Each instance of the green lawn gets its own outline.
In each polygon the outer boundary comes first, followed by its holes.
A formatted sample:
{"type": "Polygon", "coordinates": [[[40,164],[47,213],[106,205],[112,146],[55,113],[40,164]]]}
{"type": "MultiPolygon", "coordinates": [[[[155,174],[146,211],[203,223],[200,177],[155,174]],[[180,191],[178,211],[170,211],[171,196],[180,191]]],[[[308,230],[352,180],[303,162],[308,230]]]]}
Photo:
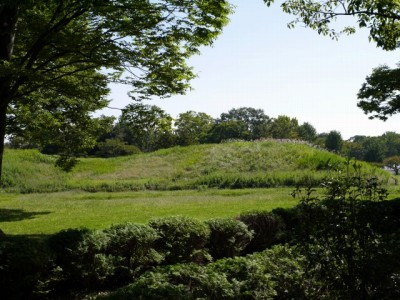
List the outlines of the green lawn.
{"type": "Polygon", "coordinates": [[[215,190],[193,191],[148,191],[144,192],[92,193],[74,191],[58,193],[36,194],[0,194],[0,228],[7,234],[50,234],[63,229],[83,227],[94,228],[104,228],[112,224],[127,222],[144,223],[154,217],[159,217],[175,215],[185,215],[204,220],[219,217],[233,217],[244,211],[255,210],[270,210],[277,207],[289,207],[294,205],[298,202],[289,195],[293,188],[267,189],[215,190]]]}

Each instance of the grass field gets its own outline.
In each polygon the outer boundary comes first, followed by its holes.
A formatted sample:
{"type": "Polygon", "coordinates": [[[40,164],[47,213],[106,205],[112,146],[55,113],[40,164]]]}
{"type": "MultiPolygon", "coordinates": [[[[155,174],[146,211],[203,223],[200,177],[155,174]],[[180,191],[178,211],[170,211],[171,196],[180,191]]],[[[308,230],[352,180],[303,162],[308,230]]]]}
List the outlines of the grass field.
{"type": "Polygon", "coordinates": [[[233,217],[245,211],[254,210],[270,210],[277,207],[289,207],[294,205],[298,202],[290,196],[291,188],[267,189],[216,190],[194,191],[156,191],[136,192],[90,193],[78,191],[41,194],[0,194],[0,228],[7,234],[50,234],[63,229],[83,227],[94,228],[104,228],[110,225],[124,222],[145,223],[151,218],[175,215],[184,215],[194,217],[202,220],[220,217],[233,217]]]}
{"type": "MultiPolygon", "coordinates": [[[[50,234],[64,229],[84,227],[91,228],[104,228],[114,224],[127,222],[140,223],[145,223],[152,218],[176,215],[185,215],[204,220],[221,217],[234,217],[245,211],[258,210],[271,210],[278,207],[291,207],[297,204],[298,200],[293,198],[290,194],[294,188],[272,188],[268,189],[256,189],[222,190],[210,189],[202,191],[144,191],[140,192],[90,193],[79,191],[73,191],[57,193],[37,194],[0,194],[0,228],[7,234],[17,235],[22,234],[50,234]]],[[[400,198],[400,188],[392,186],[389,190],[390,192],[389,199],[400,198]]]]}
{"type": "MultiPolygon", "coordinates": [[[[332,172],[329,167],[346,159],[329,152],[303,144],[266,141],[264,142],[242,142],[184,147],[179,147],[126,157],[120,157],[107,159],[93,158],[82,158],[72,173],[65,173],[54,167],[55,157],[40,154],[37,150],[8,150],[5,156],[4,179],[3,188],[0,194],[0,229],[7,234],[50,234],[63,229],[83,227],[92,228],[103,228],[113,224],[126,222],[145,223],[151,218],[175,215],[185,215],[204,220],[219,217],[233,217],[245,211],[254,210],[271,210],[278,207],[292,207],[298,202],[289,195],[296,185],[310,183],[317,186],[321,180],[332,172]]],[[[390,181],[390,174],[363,163],[363,170],[368,173],[375,173],[386,183],[390,181]]],[[[391,186],[392,197],[398,197],[397,186],[391,186]]]]}

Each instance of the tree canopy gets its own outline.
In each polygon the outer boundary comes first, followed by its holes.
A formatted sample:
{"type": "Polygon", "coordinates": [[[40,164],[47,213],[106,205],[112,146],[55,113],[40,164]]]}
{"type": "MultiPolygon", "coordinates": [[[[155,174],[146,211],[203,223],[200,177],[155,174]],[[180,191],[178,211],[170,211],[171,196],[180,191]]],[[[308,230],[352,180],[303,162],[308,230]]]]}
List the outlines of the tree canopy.
{"type": "Polygon", "coordinates": [[[382,120],[387,120],[388,117],[400,112],[400,68],[396,68],[392,69],[385,65],[384,65],[374,69],[371,75],[366,78],[366,82],[362,86],[358,94],[359,101],[358,106],[363,109],[366,114],[372,114],[369,118],[378,118],[382,120]]]}
{"type": "MultiPolygon", "coordinates": [[[[65,113],[65,102],[79,102],[87,113],[106,106],[107,84],[113,82],[128,84],[132,87],[131,98],[138,100],[153,97],[167,97],[173,94],[183,94],[189,87],[189,82],[195,75],[191,67],[186,64],[187,58],[199,52],[199,47],[211,44],[228,21],[227,15],[231,12],[231,5],[225,0],[161,0],[157,1],[137,0],[17,0],[1,1],[0,8],[0,162],[0,171],[1,166],[7,118],[17,121],[22,117],[16,112],[27,111],[32,115],[32,122],[36,121],[35,114],[38,108],[41,116],[50,106],[61,114],[65,113]]],[[[12,127],[7,127],[8,133],[12,133],[12,127]]]]}
{"type": "Polygon", "coordinates": [[[153,151],[158,149],[167,147],[171,144],[170,139],[173,139],[172,126],[172,117],[160,108],[154,105],[147,105],[140,103],[133,103],[125,107],[120,117],[117,130],[123,136],[125,141],[130,145],[133,145],[146,152],[153,151]]]}

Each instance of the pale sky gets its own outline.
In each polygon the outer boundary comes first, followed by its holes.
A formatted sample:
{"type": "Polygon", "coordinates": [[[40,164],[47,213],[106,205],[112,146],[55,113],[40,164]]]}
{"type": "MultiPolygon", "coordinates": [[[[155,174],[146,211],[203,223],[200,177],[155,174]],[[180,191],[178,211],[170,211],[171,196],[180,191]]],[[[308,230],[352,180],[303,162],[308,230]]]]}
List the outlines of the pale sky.
{"type": "MultiPolygon", "coordinates": [[[[299,123],[310,122],[319,133],[339,130],[345,140],[355,135],[363,135],[376,136],[388,131],[400,132],[400,115],[391,117],[388,121],[370,120],[357,105],[357,93],[365,79],[375,67],[384,64],[394,67],[400,60],[399,50],[388,52],[377,48],[374,43],[368,41],[368,31],[359,31],[354,35],[341,37],[338,42],[319,35],[313,30],[300,27],[288,30],[287,23],[294,18],[282,12],[278,0],[272,7],[267,7],[262,0],[231,0],[236,7],[229,25],[225,28],[223,33],[215,42],[213,47],[203,48],[200,55],[192,58],[189,62],[199,76],[191,82],[193,90],[182,96],[174,96],[168,99],[156,100],[146,102],[160,107],[174,118],[179,114],[190,110],[206,113],[216,118],[233,108],[245,107],[261,108],[270,118],[285,115],[297,118],[299,123]]],[[[110,106],[122,108],[132,101],[127,95],[129,88],[122,86],[112,86],[111,101],[110,106]]],[[[101,114],[118,116],[118,110],[103,110],[101,114]]]]}

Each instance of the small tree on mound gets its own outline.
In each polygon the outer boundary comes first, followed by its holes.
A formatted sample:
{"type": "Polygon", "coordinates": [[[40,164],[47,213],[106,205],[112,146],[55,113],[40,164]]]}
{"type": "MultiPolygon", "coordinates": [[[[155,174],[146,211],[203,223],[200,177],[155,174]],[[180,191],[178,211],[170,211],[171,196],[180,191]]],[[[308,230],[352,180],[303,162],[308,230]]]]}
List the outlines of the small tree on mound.
{"type": "Polygon", "coordinates": [[[385,166],[390,169],[394,171],[395,175],[399,175],[400,165],[400,156],[393,156],[386,158],[383,162],[384,166],[385,166]]]}

